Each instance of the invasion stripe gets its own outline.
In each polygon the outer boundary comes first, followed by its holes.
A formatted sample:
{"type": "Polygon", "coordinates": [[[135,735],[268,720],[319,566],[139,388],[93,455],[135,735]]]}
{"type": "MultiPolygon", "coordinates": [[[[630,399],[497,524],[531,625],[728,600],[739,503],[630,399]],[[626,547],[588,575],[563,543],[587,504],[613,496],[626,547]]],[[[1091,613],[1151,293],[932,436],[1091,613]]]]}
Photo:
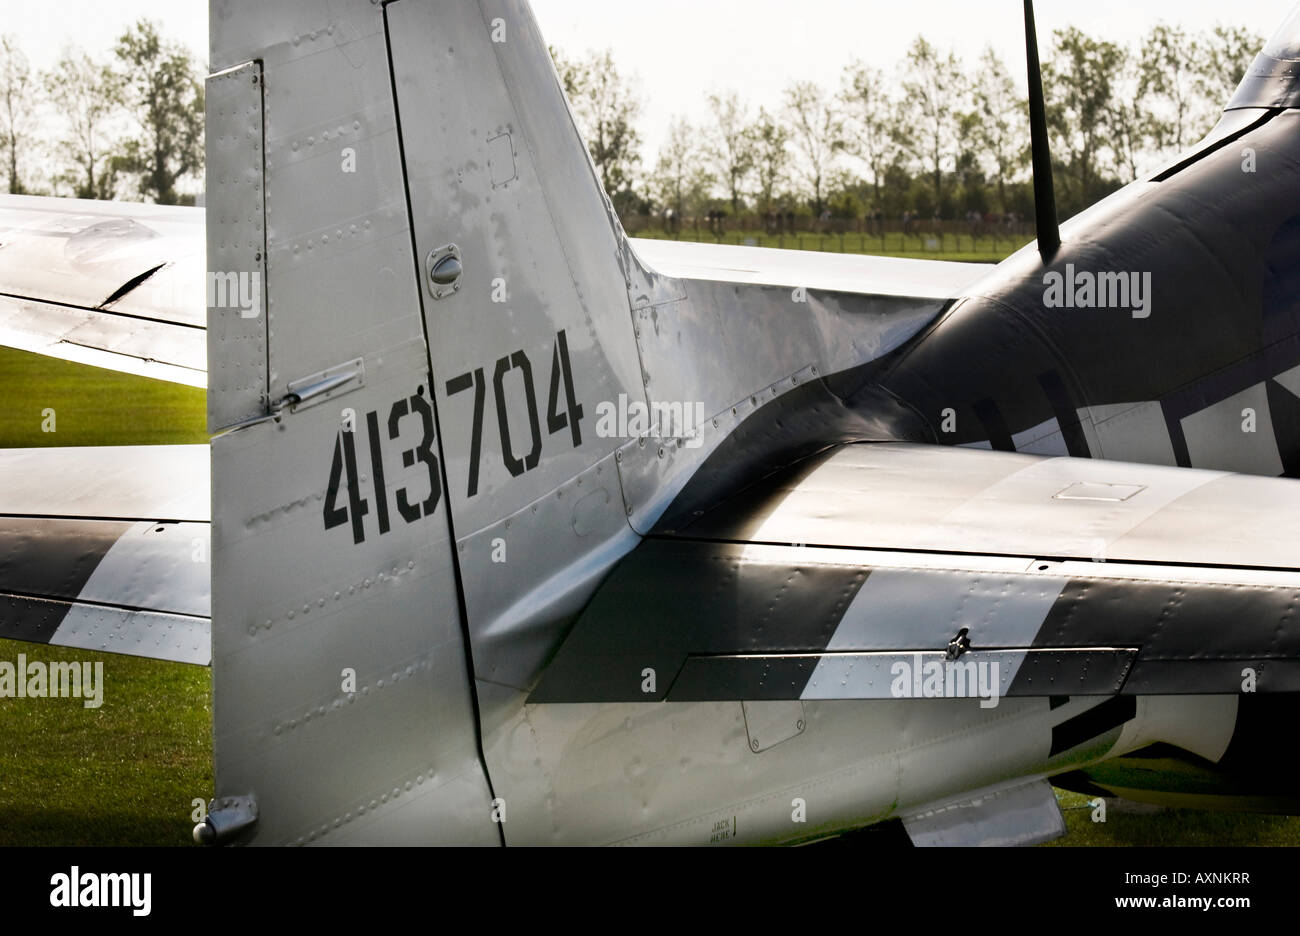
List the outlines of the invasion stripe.
{"type": "Polygon", "coordinates": [[[62,519],[0,518],[0,637],[36,642],[49,642],[67,611],[110,549],[132,525],[121,521],[93,521],[62,519]]]}
{"type": "Polygon", "coordinates": [[[1131,696],[1118,696],[1107,700],[1089,710],[1055,725],[1052,730],[1052,742],[1049,756],[1055,756],[1102,735],[1132,720],[1136,715],[1136,699],[1131,696]]]}

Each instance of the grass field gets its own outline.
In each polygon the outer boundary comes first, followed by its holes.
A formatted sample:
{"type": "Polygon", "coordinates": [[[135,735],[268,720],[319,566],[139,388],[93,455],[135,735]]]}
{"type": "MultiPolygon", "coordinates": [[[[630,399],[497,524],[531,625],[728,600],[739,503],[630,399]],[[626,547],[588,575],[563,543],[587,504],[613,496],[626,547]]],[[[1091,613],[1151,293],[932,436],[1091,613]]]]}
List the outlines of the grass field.
{"type": "MultiPolygon", "coordinates": [[[[78,699],[0,699],[0,845],[182,845],[190,842],[192,800],[212,796],[210,670],[198,667],[78,651],[75,659],[104,662],[104,705],[87,710],[78,699]]],[[[203,392],[0,348],[0,447],[186,443],[205,442],[203,392]],[[56,432],[42,432],[42,412],[54,408],[56,432]]],[[[1300,845],[1300,818],[1180,810],[1133,812],[1112,808],[1105,823],[1093,823],[1087,797],[1058,790],[1071,833],[1057,845],[1300,845]]],[[[21,652],[30,660],[67,659],[67,651],[0,639],[0,660],[15,661],[21,652]]]]}
{"type": "Polygon", "coordinates": [[[104,669],[103,707],[86,709],[80,699],[0,699],[0,845],[182,845],[190,842],[192,799],[212,796],[210,671],[206,668],[78,650],[72,658],[65,649],[0,640],[0,660],[16,661],[21,652],[29,660],[103,661],[104,669]]]}
{"type": "Polygon", "coordinates": [[[105,445],[206,444],[205,392],[194,388],[165,383],[0,347],[0,448],[105,445]],[[54,410],[53,432],[44,431],[47,410],[54,410]]]}
{"type": "Polygon", "coordinates": [[[804,233],[777,235],[759,231],[730,231],[720,236],[713,234],[706,228],[697,229],[688,227],[674,234],[659,229],[648,229],[631,236],[653,240],[673,239],[682,241],[855,254],[863,254],[920,259],[991,263],[997,263],[1028,242],[1029,238],[998,236],[973,237],[965,234],[924,234],[904,236],[900,233],[886,233],[883,237],[879,235],[851,233],[841,235],[804,233]]]}

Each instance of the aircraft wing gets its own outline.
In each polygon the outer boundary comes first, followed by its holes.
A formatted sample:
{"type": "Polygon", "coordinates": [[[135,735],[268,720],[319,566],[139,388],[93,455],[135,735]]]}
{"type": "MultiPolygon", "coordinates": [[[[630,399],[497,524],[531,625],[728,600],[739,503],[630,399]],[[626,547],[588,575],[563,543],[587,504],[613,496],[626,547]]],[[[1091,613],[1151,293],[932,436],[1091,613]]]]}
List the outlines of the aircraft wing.
{"type": "Polygon", "coordinates": [[[638,257],[660,274],[681,279],[774,286],[925,299],[945,299],[963,295],[965,290],[995,268],[993,264],[985,264],[819,252],[653,239],[635,239],[631,242],[638,257]]]}
{"type": "Polygon", "coordinates": [[[91,365],[198,387],[206,386],[205,230],[203,209],[8,195],[0,197],[0,345],[91,365]]]}
{"type": "Polygon", "coordinates": [[[530,702],[870,699],[930,697],[1110,695],[1122,709],[1136,695],[1300,691],[1300,629],[1293,624],[1300,601],[1300,490],[1290,481],[1206,471],[910,444],[868,443],[836,447],[747,489],[703,514],[675,512],[612,572],[578,620],[530,697],[530,702]]]}
{"type": "Polygon", "coordinates": [[[206,445],[97,448],[0,449],[0,637],[204,665],[210,664],[209,450],[206,445]]]}

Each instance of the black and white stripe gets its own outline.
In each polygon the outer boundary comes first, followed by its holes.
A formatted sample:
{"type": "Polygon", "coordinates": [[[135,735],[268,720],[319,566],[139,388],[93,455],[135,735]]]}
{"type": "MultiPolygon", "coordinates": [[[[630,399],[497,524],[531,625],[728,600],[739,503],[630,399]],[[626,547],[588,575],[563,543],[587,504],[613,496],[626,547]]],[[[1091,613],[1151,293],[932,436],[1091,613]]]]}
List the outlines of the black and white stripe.
{"type": "Polygon", "coordinates": [[[530,698],[533,703],[793,699],[897,699],[891,688],[893,664],[942,661],[950,638],[966,627],[971,645],[961,663],[998,662],[999,697],[1238,693],[1249,668],[1260,692],[1300,692],[1300,634],[1287,624],[1300,601],[1300,578],[1293,574],[1104,563],[1063,563],[988,556],[961,556],[651,539],[625,560],[598,592],[530,698]],[[654,670],[653,691],[646,691],[645,671],[654,670]]]}
{"type": "Polygon", "coordinates": [[[0,637],[205,665],[210,663],[210,571],[206,445],[111,449],[15,450],[0,452],[0,474],[8,481],[0,495],[0,637]]]}

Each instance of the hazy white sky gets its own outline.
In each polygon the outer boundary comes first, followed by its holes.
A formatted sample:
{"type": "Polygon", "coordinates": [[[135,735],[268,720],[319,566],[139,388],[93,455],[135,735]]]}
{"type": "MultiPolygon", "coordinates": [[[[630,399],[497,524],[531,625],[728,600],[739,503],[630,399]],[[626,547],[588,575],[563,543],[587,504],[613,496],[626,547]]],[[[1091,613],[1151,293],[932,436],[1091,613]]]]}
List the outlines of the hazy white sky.
{"type": "MultiPolygon", "coordinates": [[[[841,68],[854,56],[883,68],[892,68],[911,39],[920,32],[941,48],[952,48],[971,61],[986,44],[994,44],[1017,77],[1023,69],[1021,0],[780,0],[532,0],[545,39],[573,54],[609,46],[621,68],[636,75],[646,106],[644,125],[649,163],[671,118],[678,112],[698,121],[706,113],[706,94],[734,86],[754,105],[777,105],[784,87],[795,79],[811,79],[830,87],[838,84],[841,68]]],[[[206,59],[207,5],[197,0],[0,0],[0,32],[15,35],[37,67],[48,67],[68,42],[103,55],[128,24],[143,16],[161,21],[165,33],[182,40],[206,59]]],[[[1267,37],[1283,22],[1293,0],[1041,0],[1036,5],[1041,42],[1046,47],[1053,29],[1072,24],[1093,35],[1124,42],[1135,40],[1161,19],[1197,31],[1221,22],[1246,26],[1267,37]]]]}

